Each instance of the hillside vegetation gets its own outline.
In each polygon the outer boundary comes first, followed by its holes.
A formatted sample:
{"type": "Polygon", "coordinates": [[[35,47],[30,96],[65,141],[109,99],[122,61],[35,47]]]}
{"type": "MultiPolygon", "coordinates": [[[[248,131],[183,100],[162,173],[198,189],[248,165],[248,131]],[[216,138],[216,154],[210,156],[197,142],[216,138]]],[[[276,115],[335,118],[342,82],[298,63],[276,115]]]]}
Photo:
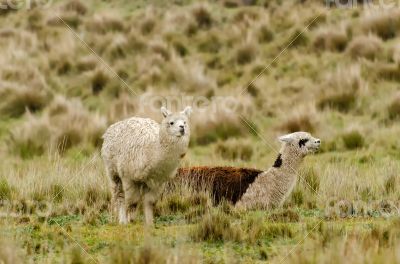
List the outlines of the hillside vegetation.
{"type": "Polygon", "coordinates": [[[324,0],[227,1],[156,0],[148,1],[106,0],[102,1],[60,0],[49,2],[8,0],[1,1],[0,22],[0,160],[0,263],[34,262],[43,263],[252,263],[265,261],[303,263],[399,263],[400,225],[398,220],[400,169],[400,6],[394,2],[393,8],[385,9],[377,4],[347,8],[327,7],[324,0]],[[228,203],[213,208],[209,194],[195,192],[185,185],[176,183],[165,192],[157,205],[156,228],[144,230],[140,215],[137,222],[124,227],[116,225],[109,208],[110,198],[109,186],[99,154],[103,133],[109,124],[131,116],[150,117],[160,121],[159,105],[170,102],[173,110],[180,110],[187,104],[194,104],[191,145],[182,166],[205,165],[228,165],[266,169],[272,165],[279,148],[276,136],[296,131],[308,131],[323,141],[321,151],[305,160],[296,188],[282,209],[244,213],[238,212],[228,203]],[[215,102],[229,98],[237,106],[232,113],[227,105],[215,102]],[[212,105],[200,107],[207,98],[212,105]],[[182,103],[182,97],[192,97],[188,102],[182,103]]]}

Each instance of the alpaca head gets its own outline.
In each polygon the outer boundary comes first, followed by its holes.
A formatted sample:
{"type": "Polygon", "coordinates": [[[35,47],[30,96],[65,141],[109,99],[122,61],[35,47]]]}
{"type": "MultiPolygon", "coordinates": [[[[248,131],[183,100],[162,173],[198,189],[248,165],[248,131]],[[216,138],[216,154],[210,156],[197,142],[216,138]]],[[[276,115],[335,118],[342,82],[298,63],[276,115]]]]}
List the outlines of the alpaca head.
{"type": "Polygon", "coordinates": [[[177,113],[173,113],[168,110],[164,107],[160,108],[164,118],[161,123],[161,128],[162,132],[166,132],[166,134],[174,138],[187,138],[190,136],[189,119],[192,110],[190,106],[188,106],[181,112],[177,113]]]}
{"type": "Polygon", "coordinates": [[[305,132],[295,132],[290,134],[289,134],[279,137],[279,140],[283,143],[285,148],[289,148],[290,150],[294,151],[302,156],[306,156],[307,154],[316,152],[319,148],[321,143],[321,139],[315,138],[309,133],[305,132]]]}

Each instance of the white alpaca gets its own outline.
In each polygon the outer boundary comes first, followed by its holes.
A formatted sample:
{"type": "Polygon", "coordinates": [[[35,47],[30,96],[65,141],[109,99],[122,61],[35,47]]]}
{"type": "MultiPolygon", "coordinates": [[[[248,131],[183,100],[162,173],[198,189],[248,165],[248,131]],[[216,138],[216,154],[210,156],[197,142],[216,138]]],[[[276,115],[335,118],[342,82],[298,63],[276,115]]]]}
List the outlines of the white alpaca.
{"type": "Polygon", "coordinates": [[[174,114],[162,107],[161,111],[164,117],[163,121],[159,124],[151,119],[139,118],[135,117],[118,122],[110,126],[103,136],[104,142],[102,147],[101,154],[105,164],[107,175],[111,178],[113,202],[118,212],[118,219],[120,224],[125,224],[133,220],[137,205],[142,200],[146,224],[153,224],[153,207],[165,182],[174,177],[177,169],[181,160],[187,152],[190,135],[190,131],[188,119],[191,112],[191,107],[186,107],[184,111],[174,114]]]}

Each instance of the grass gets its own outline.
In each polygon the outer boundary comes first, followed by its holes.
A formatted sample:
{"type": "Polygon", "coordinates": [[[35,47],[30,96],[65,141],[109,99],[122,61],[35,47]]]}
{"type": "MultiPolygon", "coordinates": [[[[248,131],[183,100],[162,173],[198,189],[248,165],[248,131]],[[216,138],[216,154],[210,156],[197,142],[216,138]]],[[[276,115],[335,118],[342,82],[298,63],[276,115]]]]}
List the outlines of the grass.
{"type": "Polygon", "coordinates": [[[398,8],[371,13],[364,7],[348,9],[324,9],[315,1],[207,1],[200,3],[191,0],[169,1],[94,1],[69,0],[53,2],[47,9],[1,9],[0,14],[0,46],[3,52],[0,61],[0,206],[0,263],[90,263],[93,258],[100,263],[253,263],[261,262],[318,263],[365,263],[395,263],[399,244],[398,197],[399,148],[398,143],[400,109],[398,100],[399,52],[398,8]],[[180,111],[187,103],[196,106],[191,121],[191,144],[181,166],[222,165],[268,169],[276,158],[279,144],[275,139],[282,134],[299,130],[309,131],[322,140],[322,151],[306,158],[299,174],[301,178],[282,207],[265,211],[240,212],[228,203],[213,207],[208,192],[195,192],[183,184],[170,183],[155,205],[155,228],[147,229],[142,226],[143,214],[128,226],[118,226],[111,212],[109,184],[99,154],[102,133],[111,123],[133,116],[150,117],[160,121],[159,102],[169,97],[180,111]],[[322,11],[321,17],[302,33],[303,29],[322,11]],[[220,98],[236,103],[235,109],[224,101],[213,101],[220,98]],[[76,33],[72,33],[59,18],[60,16],[76,33]]]}

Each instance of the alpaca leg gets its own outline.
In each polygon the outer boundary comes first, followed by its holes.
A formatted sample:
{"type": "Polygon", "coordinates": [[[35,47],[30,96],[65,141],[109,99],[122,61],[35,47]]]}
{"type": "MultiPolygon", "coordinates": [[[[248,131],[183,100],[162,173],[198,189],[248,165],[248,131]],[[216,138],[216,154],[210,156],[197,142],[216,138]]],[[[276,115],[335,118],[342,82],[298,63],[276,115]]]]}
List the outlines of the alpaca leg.
{"type": "Polygon", "coordinates": [[[112,195],[112,206],[114,214],[118,214],[118,220],[121,224],[121,220],[125,217],[121,213],[121,209],[124,209],[125,206],[124,201],[124,192],[122,183],[121,179],[117,173],[112,173],[111,171],[107,173],[109,175],[111,179],[112,195]]]}
{"type": "Polygon", "coordinates": [[[149,225],[153,225],[153,212],[155,201],[155,195],[151,192],[149,192],[144,195],[144,199],[143,204],[144,208],[145,224],[151,226],[149,225]]]}
{"type": "Polygon", "coordinates": [[[126,184],[125,193],[125,211],[127,218],[127,222],[131,222],[134,220],[136,213],[137,206],[141,196],[140,187],[141,186],[137,186],[134,182],[130,182],[126,184]]]}

